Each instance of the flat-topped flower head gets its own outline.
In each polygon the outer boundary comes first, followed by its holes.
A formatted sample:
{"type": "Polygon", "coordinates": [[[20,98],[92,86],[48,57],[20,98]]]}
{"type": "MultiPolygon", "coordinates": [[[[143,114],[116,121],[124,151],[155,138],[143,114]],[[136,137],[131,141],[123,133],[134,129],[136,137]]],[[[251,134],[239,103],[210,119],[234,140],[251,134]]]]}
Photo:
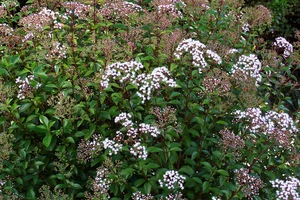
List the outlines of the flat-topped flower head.
{"type": "Polygon", "coordinates": [[[288,42],[285,38],[281,37],[277,37],[275,40],[275,42],[273,44],[275,47],[278,54],[283,54],[283,55],[284,58],[288,58],[291,54],[292,52],[293,54],[293,48],[292,44],[288,42]]]}

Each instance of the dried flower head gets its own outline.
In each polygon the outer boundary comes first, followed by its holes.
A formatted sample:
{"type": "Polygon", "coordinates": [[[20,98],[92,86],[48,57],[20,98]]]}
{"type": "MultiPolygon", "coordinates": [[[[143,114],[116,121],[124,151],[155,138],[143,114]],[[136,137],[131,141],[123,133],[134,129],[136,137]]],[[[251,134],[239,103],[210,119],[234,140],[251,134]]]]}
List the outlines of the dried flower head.
{"type": "Polygon", "coordinates": [[[238,170],[237,169],[233,172],[235,173],[238,184],[242,187],[242,191],[245,197],[249,198],[249,199],[253,197],[253,196],[257,196],[259,194],[259,190],[264,187],[263,181],[259,178],[249,174],[249,170],[245,168],[242,168],[238,170]]]}
{"type": "Polygon", "coordinates": [[[108,176],[110,174],[109,170],[103,167],[102,167],[98,169],[97,170],[97,174],[93,182],[93,190],[95,193],[99,193],[102,197],[109,197],[109,193],[108,192],[111,182],[111,181],[108,176]]]}
{"type": "Polygon", "coordinates": [[[138,13],[143,11],[142,7],[138,5],[131,2],[124,1],[120,0],[116,0],[118,1],[111,3],[107,3],[103,5],[100,9],[100,14],[107,19],[116,19],[125,18],[130,16],[130,14],[138,13]]]}
{"type": "Polygon", "coordinates": [[[231,86],[230,77],[228,73],[217,68],[218,69],[214,69],[212,74],[208,74],[203,80],[202,85],[203,85],[205,89],[204,93],[207,94],[214,94],[220,96],[228,96],[231,92],[231,86]]]}
{"type": "Polygon", "coordinates": [[[90,5],[86,5],[81,3],[75,2],[66,2],[62,3],[62,5],[66,10],[66,14],[69,16],[75,16],[79,19],[86,20],[89,15],[91,14],[92,8],[90,5]]]}

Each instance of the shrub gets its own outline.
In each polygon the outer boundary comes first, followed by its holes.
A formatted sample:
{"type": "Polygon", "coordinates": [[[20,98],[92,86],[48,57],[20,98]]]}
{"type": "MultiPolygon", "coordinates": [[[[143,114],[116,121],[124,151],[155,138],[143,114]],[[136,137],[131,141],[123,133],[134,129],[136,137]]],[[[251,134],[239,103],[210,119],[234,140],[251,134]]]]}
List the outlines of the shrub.
{"type": "Polygon", "coordinates": [[[292,71],[300,68],[297,42],[294,46],[283,38],[273,41],[263,41],[262,36],[271,24],[271,14],[264,6],[246,7],[235,1],[196,1],[164,0],[142,1],[82,1],[74,2],[52,1],[31,1],[20,9],[15,1],[11,0],[0,4],[1,59],[0,64],[0,96],[1,152],[0,175],[1,199],[205,199],[269,199],[289,197],[296,198],[299,190],[299,132],[297,128],[299,121],[299,105],[290,95],[299,88],[299,81],[292,71]],[[282,190],[289,181],[296,183],[291,193],[282,190]]]}

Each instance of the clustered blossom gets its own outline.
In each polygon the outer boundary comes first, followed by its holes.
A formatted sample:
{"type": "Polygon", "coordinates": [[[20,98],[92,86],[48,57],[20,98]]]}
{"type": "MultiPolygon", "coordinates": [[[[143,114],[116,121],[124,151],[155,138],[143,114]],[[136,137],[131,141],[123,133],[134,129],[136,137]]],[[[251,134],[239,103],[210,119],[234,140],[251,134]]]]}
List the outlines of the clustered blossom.
{"type": "Polygon", "coordinates": [[[238,53],[238,50],[233,48],[234,49],[230,49],[228,52],[228,54],[233,54],[238,53]]]}
{"type": "Polygon", "coordinates": [[[216,53],[206,48],[206,45],[196,40],[190,38],[182,41],[178,46],[175,51],[174,56],[179,59],[183,56],[182,55],[186,52],[190,53],[192,56],[192,63],[194,66],[199,67],[199,74],[200,72],[201,74],[203,69],[207,68],[208,64],[205,59],[205,57],[207,57],[212,60],[216,62],[217,64],[221,64],[222,60],[220,56],[216,53]]]}
{"type": "Polygon", "coordinates": [[[70,16],[74,15],[73,14],[80,19],[81,19],[85,20],[90,12],[92,11],[92,9],[90,5],[86,5],[81,3],[75,2],[65,2],[62,4],[65,9],[66,9],[66,14],[70,16]]]}
{"type": "Polygon", "coordinates": [[[204,78],[202,84],[203,85],[205,89],[205,93],[208,94],[213,93],[211,94],[216,94],[220,96],[227,96],[230,94],[231,90],[231,86],[230,77],[228,73],[220,70],[221,69],[216,69],[212,75],[209,75],[204,78]]]}
{"type": "Polygon", "coordinates": [[[151,135],[153,137],[158,137],[159,134],[160,136],[160,132],[158,128],[154,126],[150,126],[152,125],[141,123],[143,124],[139,124],[139,131],[142,133],[147,133],[151,135]]]}
{"type": "Polygon", "coordinates": [[[142,98],[142,103],[150,99],[153,90],[161,88],[161,82],[165,83],[168,87],[176,87],[176,82],[171,78],[169,78],[170,74],[169,70],[165,67],[159,67],[154,69],[151,74],[142,73],[137,76],[137,72],[144,67],[141,63],[134,61],[129,62],[125,62],[123,63],[119,62],[109,65],[105,71],[101,83],[100,81],[101,86],[105,88],[109,86],[109,82],[110,78],[119,80],[121,83],[130,82],[138,87],[137,95],[142,98]]]}
{"type": "Polygon", "coordinates": [[[239,150],[245,147],[245,142],[240,136],[236,135],[232,132],[227,129],[223,130],[221,130],[220,133],[222,137],[221,142],[220,140],[220,144],[224,149],[226,153],[228,150],[232,150],[233,155],[235,156],[239,156],[239,150]]]}
{"type": "Polygon", "coordinates": [[[3,37],[8,36],[12,36],[14,31],[14,29],[10,27],[6,24],[0,24],[0,36],[5,36],[3,37]]]}
{"type": "Polygon", "coordinates": [[[92,139],[87,141],[83,139],[82,139],[78,146],[77,152],[77,156],[79,160],[85,162],[90,160],[102,150],[103,145],[101,141],[102,136],[95,134],[92,136],[92,139]]]}
{"type": "Polygon", "coordinates": [[[97,170],[97,174],[94,180],[93,185],[93,191],[102,194],[107,194],[110,186],[111,180],[110,181],[108,177],[109,171],[109,170],[105,168],[101,168],[97,170]]]}
{"type": "Polygon", "coordinates": [[[52,47],[49,53],[46,54],[46,58],[47,60],[60,59],[66,58],[67,47],[59,42],[57,41],[52,44],[52,47]]]}
{"type": "Polygon", "coordinates": [[[250,198],[259,194],[259,191],[264,185],[261,179],[249,174],[249,170],[245,168],[242,168],[238,170],[236,169],[234,172],[236,176],[238,184],[242,187],[242,191],[246,197],[250,198]]]}
{"type": "Polygon", "coordinates": [[[277,37],[275,40],[274,44],[273,44],[275,47],[278,53],[283,53],[283,57],[286,58],[288,58],[291,54],[292,52],[293,54],[293,48],[292,44],[289,43],[285,38],[281,37],[277,37]]]}
{"type": "Polygon", "coordinates": [[[143,194],[139,191],[136,192],[132,194],[132,197],[131,195],[132,200],[150,200],[155,199],[153,198],[155,197],[150,194],[145,195],[147,194],[143,194]]]}
{"type": "Polygon", "coordinates": [[[173,170],[169,170],[168,172],[167,170],[163,176],[163,180],[159,179],[160,188],[161,187],[166,187],[170,190],[172,190],[178,187],[182,190],[184,189],[184,182],[186,178],[178,173],[177,171],[173,170]]]}
{"type": "Polygon", "coordinates": [[[231,73],[234,77],[234,74],[238,72],[241,72],[246,75],[244,76],[249,76],[257,81],[255,81],[256,86],[258,86],[258,83],[261,82],[262,78],[262,77],[260,73],[261,67],[262,65],[258,58],[253,54],[251,54],[248,56],[243,55],[239,57],[238,62],[234,65],[233,66],[231,70],[231,73]]]}
{"type": "Polygon", "coordinates": [[[135,78],[138,71],[145,67],[140,63],[135,61],[132,61],[128,62],[123,62],[125,63],[117,62],[112,64],[108,66],[102,78],[101,85],[101,86],[105,88],[108,87],[110,78],[115,79],[119,79],[119,81],[123,83],[124,82],[128,81],[132,82],[135,78]]]}
{"type": "Polygon", "coordinates": [[[124,1],[120,1],[116,3],[107,3],[102,6],[100,10],[100,14],[109,19],[113,17],[128,17],[130,14],[135,13],[141,12],[143,10],[141,6],[138,5],[131,2],[124,1]]]}
{"type": "Polygon", "coordinates": [[[141,159],[146,160],[148,156],[148,153],[145,146],[142,146],[140,142],[138,142],[134,144],[133,147],[130,148],[130,153],[135,156],[141,159]]]}
{"type": "Polygon", "coordinates": [[[109,149],[109,154],[110,156],[114,154],[116,154],[114,155],[118,154],[118,152],[122,150],[123,145],[121,144],[119,144],[113,140],[111,140],[107,138],[102,142],[103,144],[103,148],[105,149],[109,149]]]}
{"type": "Polygon", "coordinates": [[[143,104],[146,100],[150,100],[152,92],[154,89],[158,90],[161,86],[161,82],[167,83],[166,84],[170,87],[176,87],[176,82],[171,78],[169,78],[170,74],[169,70],[165,67],[158,67],[153,70],[151,74],[147,74],[143,73],[144,74],[139,74],[133,82],[133,84],[137,85],[139,88],[139,92],[137,92],[137,95],[142,98],[142,102],[143,104]]]}
{"type": "Polygon", "coordinates": [[[272,139],[274,139],[279,143],[280,147],[285,148],[289,148],[291,143],[293,140],[293,134],[298,131],[289,115],[285,113],[278,113],[274,111],[268,111],[263,117],[261,110],[258,108],[249,108],[245,111],[241,111],[239,110],[234,113],[238,121],[243,120],[247,121],[246,129],[253,133],[261,133],[267,135],[272,139]]]}
{"type": "Polygon", "coordinates": [[[277,199],[286,200],[292,199],[297,200],[299,200],[300,198],[300,192],[299,194],[300,186],[300,180],[295,177],[289,177],[286,181],[277,179],[273,181],[270,181],[272,185],[273,188],[278,188],[278,190],[276,192],[277,199]]]}
{"type": "Polygon", "coordinates": [[[131,127],[133,126],[133,122],[131,120],[132,117],[131,114],[127,113],[121,113],[116,117],[115,118],[115,123],[120,123],[123,125],[121,126],[127,127],[131,127]]]}
{"type": "Polygon", "coordinates": [[[6,8],[4,4],[3,4],[1,5],[0,6],[0,18],[4,18],[7,14],[6,8]]]}
{"type": "Polygon", "coordinates": [[[42,10],[38,13],[34,13],[22,18],[19,23],[25,28],[30,31],[33,31],[40,32],[44,30],[44,27],[52,25],[55,27],[53,28],[61,28],[62,26],[62,24],[58,22],[58,18],[61,17],[63,18],[64,17],[57,12],[55,12],[46,8],[42,8],[42,10]]]}
{"type": "Polygon", "coordinates": [[[187,199],[183,198],[183,194],[180,192],[175,192],[177,193],[170,194],[164,198],[160,198],[159,200],[163,200],[161,199],[168,200],[185,200],[187,199]]]}
{"type": "Polygon", "coordinates": [[[160,5],[156,8],[158,8],[158,12],[159,14],[166,13],[167,13],[172,16],[178,18],[182,18],[182,13],[176,9],[175,5],[173,4],[167,4],[165,5],[160,5]]]}
{"type": "MultiPolygon", "coordinates": [[[[17,98],[21,99],[20,100],[25,98],[27,95],[31,94],[31,93],[34,88],[30,85],[32,80],[34,79],[34,75],[30,75],[26,77],[25,76],[25,80],[22,80],[21,77],[19,77],[16,79],[16,83],[20,86],[18,86],[19,90],[18,93],[17,98]]],[[[35,89],[37,89],[42,85],[39,83],[37,83],[35,87],[35,89]]]]}

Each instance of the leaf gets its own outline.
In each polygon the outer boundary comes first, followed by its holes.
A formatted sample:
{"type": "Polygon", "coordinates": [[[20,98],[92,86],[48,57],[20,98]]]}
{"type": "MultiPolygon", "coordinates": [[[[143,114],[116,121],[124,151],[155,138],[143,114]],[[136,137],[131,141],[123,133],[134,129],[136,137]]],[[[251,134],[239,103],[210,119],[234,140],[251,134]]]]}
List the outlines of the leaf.
{"type": "Polygon", "coordinates": [[[49,121],[47,117],[42,115],[39,117],[39,120],[47,129],[49,125],[49,121]]]}
{"type": "Polygon", "coordinates": [[[135,181],[134,184],[135,187],[138,187],[145,183],[146,180],[144,179],[139,179],[135,181]]]}
{"type": "Polygon", "coordinates": [[[210,188],[211,187],[209,182],[207,181],[205,181],[202,186],[202,189],[204,193],[205,193],[209,192],[210,188]]]}
{"type": "Polygon", "coordinates": [[[6,74],[5,75],[9,76],[9,74],[7,70],[2,68],[0,68],[0,75],[6,74]]]}
{"type": "Polygon", "coordinates": [[[217,169],[217,173],[218,173],[225,176],[229,176],[228,172],[222,169],[218,170],[217,169]]]}
{"type": "Polygon", "coordinates": [[[20,108],[19,112],[22,113],[20,112],[24,112],[29,109],[32,104],[31,101],[30,103],[26,103],[21,105],[20,108]]]}
{"type": "Polygon", "coordinates": [[[144,189],[146,194],[150,194],[152,186],[151,183],[147,182],[144,184],[144,189]]]}
{"type": "Polygon", "coordinates": [[[194,174],[194,171],[190,166],[186,165],[182,167],[179,169],[179,172],[184,173],[190,175],[194,174]]]}
{"type": "Polygon", "coordinates": [[[157,147],[148,147],[147,150],[149,153],[154,152],[162,152],[162,149],[157,147]]]}
{"type": "Polygon", "coordinates": [[[220,120],[216,122],[218,123],[216,124],[224,125],[228,125],[228,123],[222,120],[220,120]]]}
{"type": "Polygon", "coordinates": [[[43,143],[46,147],[50,147],[49,146],[52,140],[52,135],[50,134],[46,134],[46,135],[43,139],[43,143]]]}
{"type": "Polygon", "coordinates": [[[67,142],[75,144],[75,142],[73,138],[71,137],[67,137],[66,140],[67,142]]]}
{"type": "Polygon", "coordinates": [[[206,162],[201,162],[201,164],[205,166],[205,169],[209,171],[211,174],[212,170],[212,167],[210,163],[206,162]]]}

